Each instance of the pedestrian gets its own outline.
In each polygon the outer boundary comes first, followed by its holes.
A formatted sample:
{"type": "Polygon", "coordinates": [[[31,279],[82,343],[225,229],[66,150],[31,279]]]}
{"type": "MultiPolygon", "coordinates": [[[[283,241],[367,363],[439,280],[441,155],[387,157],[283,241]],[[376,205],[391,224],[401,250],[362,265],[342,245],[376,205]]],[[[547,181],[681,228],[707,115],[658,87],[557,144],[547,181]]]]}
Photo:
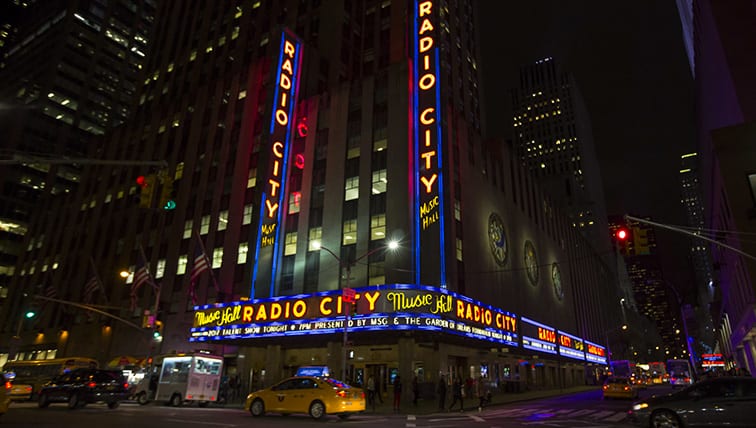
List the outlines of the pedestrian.
{"type": "Polygon", "coordinates": [[[371,375],[368,379],[367,383],[368,399],[368,405],[372,406],[373,412],[375,409],[375,381],[373,376],[371,375]]]}
{"type": "Polygon", "coordinates": [[[463,399],[464,401],[463,392],[463,387],[461,381],[458,376],[454,381],[452,387],[452,391],[453,401],[449,407],[449,411],[451,411],[458,400],[460,404],[460,412],[464,411],[463,399]]]}
{"type": "Polygon", "coordinates": [[[417,406],[418,401],[419,397],[419,384],[418,377],[414,376],[412,383],[413,401],[413,406],[417,406]]]}
{"type": "Polygon", "coordinates": [[[477,381],[476,390],[479,401],[478,412],[482,411],[483,406],[489,402],[490,402],[488,389],[482,376],[480,376],[477,381]]]}
{"type": "Polygon", "coordinates": [[[396,375],[393,384],[394,392],[393,390],[394,395],[394,399],[393,404],[394,408],[394,412],[399,413],[401,400],[402,386],[400,375],[396,375]]]}
{"type": "Polygon", "coordinates": [[[439,398],[438,409],[442,411],[445,409],[445,403],[447,387],[446,382],[444,375],[441,375],[438,382],[437,391],[439,398]]]}

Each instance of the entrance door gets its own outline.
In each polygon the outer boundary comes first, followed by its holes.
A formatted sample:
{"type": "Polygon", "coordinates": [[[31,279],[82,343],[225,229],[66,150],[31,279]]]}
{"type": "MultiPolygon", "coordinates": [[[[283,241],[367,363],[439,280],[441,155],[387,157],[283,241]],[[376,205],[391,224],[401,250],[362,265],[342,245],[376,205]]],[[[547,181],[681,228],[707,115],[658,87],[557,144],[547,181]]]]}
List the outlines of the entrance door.
{"type": "Polygon", "coordinates": [[[374,378],[376,390],[376,394],[382,394],[378,401],[383,402],[383,395],[384,397],[389,384],[388,377],[388,368],[387,364],[367,364],[365,367],[365,386],[367,383],[367,379],[371,376],[374,378]]]}

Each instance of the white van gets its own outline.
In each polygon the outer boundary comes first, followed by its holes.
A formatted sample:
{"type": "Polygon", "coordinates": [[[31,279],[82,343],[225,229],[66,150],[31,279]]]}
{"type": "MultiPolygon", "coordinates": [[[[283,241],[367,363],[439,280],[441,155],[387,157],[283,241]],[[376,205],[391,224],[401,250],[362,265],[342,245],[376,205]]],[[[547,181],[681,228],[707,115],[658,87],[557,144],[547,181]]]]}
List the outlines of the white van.
{"type": "Polygon", "coordinates": [[[137,388],[134,394],[139,404],[147,404],[150,400],[163,401],[173,406],[179,406],[186,402],[197,402],[201,406],[217,401],[221,382],[223,363],[223,357],[204,353],[191,353],[189,354],[178,354],[162,356],[155,359],[154,365],[137,388]]]}

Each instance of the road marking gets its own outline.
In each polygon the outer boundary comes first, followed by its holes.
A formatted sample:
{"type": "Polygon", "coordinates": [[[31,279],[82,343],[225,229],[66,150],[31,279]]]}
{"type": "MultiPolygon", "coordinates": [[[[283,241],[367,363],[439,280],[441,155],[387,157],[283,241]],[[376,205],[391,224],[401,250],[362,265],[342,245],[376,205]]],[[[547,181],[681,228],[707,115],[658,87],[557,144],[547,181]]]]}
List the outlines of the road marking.
{"type": "Polygon", "coordinates": [[[584,416],[595,412],[595,410],[585,409],[581,409],[583,410],[578,410],[575,412],[569,414],[567,415],[571,417],[580,416],[584,416]]]}
{"type": "Polygon", "coordinates": [[[477,422],[485,422],[485,419],[482,418],[478,416],[473,415],[469,415],[470,418],[477,422]]]}
{"type": "Polygon", "coordinates": [[[601,419],[614,414],[617,412],[613,411],[600,411],[600,412],[593,414],[588,417],[593,418],[601,419]]]}
{"type": "Polygon", "coordinates": [[[416,420],[416,416],[414,415],[408,415],[407,418],[408,420],[412,420],[412,421],[416,420]]]}
{"type": "Polygon", "coordinates": [[[193,420],[173,419],[164,419],[165,421],[174,422],[185,423],[189,423],[203,425],[209,425],[218,426],[233,427],[237,425],[233,424],[222,423],[208,422],[202,422],[193,420]]]}
{"type": "Polygon", "coordinates": [[[627,414],[623,412],[617,412],[617,414],[611,417],[608,417],[604,419],[605,421],[618,422],[626,418],[627,416],[627,414]]]}

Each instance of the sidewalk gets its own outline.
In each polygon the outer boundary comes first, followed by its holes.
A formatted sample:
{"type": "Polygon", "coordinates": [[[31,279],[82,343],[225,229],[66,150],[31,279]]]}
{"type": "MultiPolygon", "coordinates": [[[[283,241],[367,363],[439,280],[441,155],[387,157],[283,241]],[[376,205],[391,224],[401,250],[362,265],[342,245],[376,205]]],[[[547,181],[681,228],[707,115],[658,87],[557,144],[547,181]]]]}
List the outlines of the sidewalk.
{"type": "MultiPolygon", "coordinates": [[[[430,397],[426,399],[420,398],[416,406],[412,404],[412,396],[403,395],[399,413],[393,411],[393,394],[390,392],[384,395],[383,402],[377,401],[374,410],[369,404],[366,408],[365,414],[415,414],[424,415],[438,413],[448,413],[448,408],[451,403],[451,397],[447,395],[444,411],[438,410],[438,397],[430,397]]],[[[543,398],[599,389],[601,386],[591,385],[557,389],[530,390],[523,392],[499,392],[493,395],[490,403],[483,407],[487,408],[494,407],[499,405],[543,398]]],[[[479,401],[477,397],[465,397],[464,402],[464,412],[477,412],[479,401]]],[[[459,404],[456,404],[453,412],[460,413],[459,404]]]]}

